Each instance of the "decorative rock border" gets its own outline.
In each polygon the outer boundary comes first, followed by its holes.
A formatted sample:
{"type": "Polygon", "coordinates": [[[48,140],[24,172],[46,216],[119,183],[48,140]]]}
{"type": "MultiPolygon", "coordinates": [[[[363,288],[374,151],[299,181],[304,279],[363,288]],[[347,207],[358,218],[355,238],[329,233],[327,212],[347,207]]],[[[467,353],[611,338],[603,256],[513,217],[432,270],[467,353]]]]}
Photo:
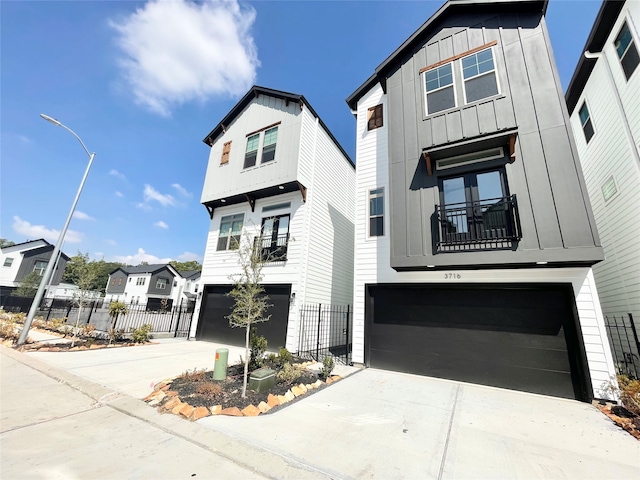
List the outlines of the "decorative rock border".
{"type": "Polygon", "coordinates": [[[156,407],[160,413],[170,413],[181,416],[191,421],[195,421],[208,416],[223,415],[241,417],[254,417],[266,413],[273,408],[287,403],[307,393],[324,385],[328,385],[342,378],[341,376],[335,375],[328,378],[326,383],[318,379],[312,384],[299,384],[292,387],[283,395],[277,395],[269,394],[266,402],[262,401],[257,407],[252,404],[241,410],[237,407],[229,407],[223,409],[221,405],[212,406],[208,408],[203,406],[197,407],[192,406],[180,399],[177,391],[169,390],[174,378],[163,380],[154,386],[154,391],[143,399],[149,406],[156,407]]]}
{"type": "MultiPolygon", "coordinates": [[[[108,348],[114,348],[131,347],[148,345],[157,344],[157,342],[153,342],[137,343],[133,342],[110,344],[93,344],[89,346],[76,346],[69,348],[58,346],[61,344],[50,346],[46,343],[40,342],[35,342],[37,343],[23,345],[19,350],[22,351],[55,352],[62,352],[79,351],[94,350],[108,348]]],[[[70,338],[68,343],[71,344],[70,338]]]]}

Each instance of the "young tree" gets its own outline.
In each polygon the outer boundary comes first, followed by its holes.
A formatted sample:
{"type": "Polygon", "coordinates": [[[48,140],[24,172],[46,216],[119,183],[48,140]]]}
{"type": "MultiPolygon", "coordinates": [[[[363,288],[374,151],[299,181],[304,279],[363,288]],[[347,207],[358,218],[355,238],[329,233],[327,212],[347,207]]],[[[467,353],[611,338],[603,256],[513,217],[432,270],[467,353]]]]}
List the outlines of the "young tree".
{"type": "Polygon", "coordinates": [[[86,263],[83,265],[78,267],[76,272],[77,274],[76,285],[80,288],[73,294],[72,303],[78,308],[77,317],[74,327],[71,347],[74,348],[80,320],[83,307],[87,306],[91,301],[91,300],[96,298],[96,293],[93,288],[94,286],[96,275],[95,271],[86,263]]]}
{"type": "Polygon", "coordinates": [[[251,327],[257,323],[268,321],[271,315],[264,315],[270,306],[261,283],[263,277],[262,270],[269,259],[264,257],[262,249],[247,237],[243,236],[238,249],[240,273],[229,276],[235,286],[228,294],[236,301],[231,313],[228,317],[231,327],[240,327],[245,329],[245,342],[244,375],[242,397],[246,397],[246,391],[248,374],[250,333],[251,327]]]}
{"type": "Polygon", "coordinates": [[[28,297],[30,298],[35,297],[41,281],[43,277],[36,272],[31,272],[22,279],[19,286],[12,293],[13,296],[28,297]]]}
{"type": "Polygon", "coordinates": [[[129,312],[125,302],[115,301],[109,304],[109,316],[112,318],[109,333],[109,343],[110,345],[112,340],[116,339],[117,334],[116,325],[117,320],[120,315],[125,315],[129,312]]]}

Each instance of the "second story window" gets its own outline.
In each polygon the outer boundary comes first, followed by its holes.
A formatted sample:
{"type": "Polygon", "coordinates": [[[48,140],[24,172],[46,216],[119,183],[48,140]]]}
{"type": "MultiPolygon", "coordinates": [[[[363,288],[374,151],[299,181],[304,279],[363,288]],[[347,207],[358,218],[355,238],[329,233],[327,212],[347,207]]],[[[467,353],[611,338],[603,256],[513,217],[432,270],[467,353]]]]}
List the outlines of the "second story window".
{"type": "Polygon", "coordinates": [[[5,258],[3,266],[6,267],[11,267],[13,262],[13,258],[9,257],[5,258]]]}
{"type": "Polygon", "coordinates": [[[440,67],[431,69],[425,72],[425,81],[426,97],[427,113],[431,114],[452,108],[456,106],[452,67],[451,62],[440,67]]]}
{"type": "Polygon", "coordinates": [[[47,261],[36,261],[34,265],[34,267],[33,271],[39,275],[41,276],[43,275],[48,263],[47,261]]]}
{"type": "Polygon", "coordinates": [[[594,134],[594,130],[589,111],[585,101],[579,111],[579,116],[581,124],[585,137],[587,144],[594,134]]]}
{"type": "Polygon", "coordinates": [[[168,283],[166,278],[158,278],[156,285],[156,289],[157,289],[161,290],[166,289],[168,283]]]}
{"type": "Polygon", "coordinates": [[[146,281],[146,278],[144,277],[139,277],[136,282],[136,285],[145,285],[146,281]]]}
{"type": "Polygon", "coordinates": [[[254,167],[256,163],[258,148],[260,134],[256,134],[248,137],[247,141],[245,157],[244,164],[244,168],[254,167]]]}
{"type": "Polygon", "coordinates": [[[630,78],[640,62],[640,57],[634,42],[632,34],[628,26],[627,22],[625,22],[614,43],[618,57],[620,61],[627,80],[630,78]]]}
{"type": "Polygon", "coordinates": [[[382,104],[380,104],[368,109],[368,119],[367,130],[372,130],[383,126],[383,108],[382,104]]]}
{"type": "Polygon", "coordinates": [[[494,62],[491,48],[489,48],[465,57],[461,59],[464,83],[464,88],[466,103],[472,102],[499,94],[494,62]]]}
{"type": "Polygon", "coordinates": [[[223,144],[223,150],[220,163],[221,165],[229,163],[229,159],[231,147],[232,142],[230,141],[223,144]]]}
{"type": "Polygon", "coordinates": [[[244,214],[238,214],[222,217],[221,220],[220,229],[217,246],[217,251],[226,250],[235,250],[239,248],[239,246],[243,224],[244,214]]]}
{"type": "Polygon", "coordinates": [[[121,286],[122,284],[122,278],[119,278],[118,281],[118,286],[121,286]]]}
{"type": "Polygon", "coordinates": [[[378,188],[369,191],[369,236],[373,237],[376,236],[384,236],[384,188],[378,188]]]}
{"type": "Polygon", "coordinates": [[[263,148],[262,154],[261,163],[272,161],[275,157],[276,143],[277,141],[278,127],[274,127],[265,131],[264,137],[263,148]]]}

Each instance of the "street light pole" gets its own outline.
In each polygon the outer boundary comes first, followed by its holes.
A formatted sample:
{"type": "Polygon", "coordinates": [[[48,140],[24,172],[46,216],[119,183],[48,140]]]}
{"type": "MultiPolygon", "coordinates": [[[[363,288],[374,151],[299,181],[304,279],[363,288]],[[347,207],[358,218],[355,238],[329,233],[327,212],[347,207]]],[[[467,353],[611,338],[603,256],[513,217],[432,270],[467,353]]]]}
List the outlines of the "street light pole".
{"type": "Polygon", "coordinates": [[[50,122],[67,130],[78,140],[89,157],[89,161],[75,198],[68,215],[52,253],[51,258],[43,275],[38,289],[25,321],[24,325],[17,343],[17,347],[23,345],[26,341],[33,319],[42,299],[43,295],[49,279],[53,274],[54,267],[57,262],[55,260],[59,255],[68,228],[88,175],[96,153],[90,153],[78,135],[73,131],[57,120],[45,114],[39,114],[42,118],[50,122]]]}

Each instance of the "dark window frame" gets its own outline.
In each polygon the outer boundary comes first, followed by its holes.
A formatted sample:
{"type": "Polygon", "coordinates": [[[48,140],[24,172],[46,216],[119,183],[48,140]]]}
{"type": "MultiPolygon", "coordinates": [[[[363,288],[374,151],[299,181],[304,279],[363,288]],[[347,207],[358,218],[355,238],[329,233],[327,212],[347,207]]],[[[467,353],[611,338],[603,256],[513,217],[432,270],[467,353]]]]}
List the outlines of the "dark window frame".
{"type": "Polygon", "coordinates": [[[384,219],[385,215],[385,198],[384,187],[377,187],[368,191],[368,197],[367,195],[368,203],[367,212],[369,221],[368,230],[368,237],[380,237],[385,235],[384,219]],[[381,198],[381,211],[372,213],[372,200],[376,199],[381,198]]]}
{"type": "Polygon", "coordinates": [[[595,129],[591,118],[591,114],[588,106],[586,101],[584,101],[578,112],[578,115],[585,139],[587,144],[588,144],[595,133],[595,129]],[[586,112],[586,117],[583,118],[583,111],[586,112]]]}
{"type": "Polygon", "coordinates": [[[614,46],[622,69],[625,75],[627,82],[635,71],[640,63],[640,58],[633,34],[633,33],[629,27],[627,19],[625,20],[614,42],[614,46]],[[628,37],[628,43],[623,51],[619,51],[620,43],[625,33],[628,37]]]}
{"type": "Polygon", "coordinates": [[[239,214],[229,215],[221,217],[218,240],[217,242],[216,251],[220,251],[237,250],[241,239],[242,231],[244,224],[244,213],[239,214]],[[233,224],[239,222],[240,222],[239,232],[233,236],[233,224]],[[229,223],[229,227],[223,233],[222,227],[224,223],[229,223]],[[224,238],[224,244],[222,241],[224,238]]]}

